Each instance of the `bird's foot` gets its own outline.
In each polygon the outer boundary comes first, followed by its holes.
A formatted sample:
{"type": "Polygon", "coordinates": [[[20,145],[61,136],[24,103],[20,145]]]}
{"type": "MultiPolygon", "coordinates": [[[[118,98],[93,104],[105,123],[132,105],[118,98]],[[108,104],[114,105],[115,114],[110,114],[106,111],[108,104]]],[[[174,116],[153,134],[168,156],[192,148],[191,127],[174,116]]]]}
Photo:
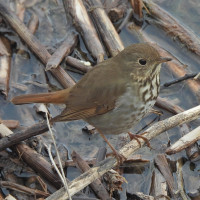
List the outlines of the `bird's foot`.
{"type": "Polygon", "coordinates": [[[102,131],[98,131],[101,136],[109,146],[113,152],[112,154],[116,157],[118,164],[118,166],[122,164],[125,160],[126,160],[128,159],[124,156],[118,153],[118,152],[112,145],[104,135],[104,134],[100,132],[102,131]]]}
{"type": "Polygon", "coordinates": [[[114,151],[112,148],[112,152],[107,154],[106,156],[110,157],[108,156],[114,156],[117,160],[117,167],[118,167],[124,163],[125,160],[126,162],[127,158],[126,157],[119,153],[118,153],[116,149],[114,151]]]}
{"type": "Polygon", "coordinates": [[[138,143],[140,146],[141,148],[141,143],[139,139],[137,138],[140,138],[144,140],[149,148],[152,149],[153,149],[151,146],[149,141],[146,137],[142,136],[142,135],[146,133],[147,132],[145,132],[140,135],[133,134],[130,132],[128,132],[130,139],[131,140],[135,139],[138,143]]]}
{"type": "Polygon", "coordinates": [[[124,163],[125,160],[126,162],[127,158],[121,154],[113,147],[112,149],[112,153],[109,153],[109,155],[107,153],[107,156],[110,156],[112,155],[116,157],[117,161],[117,167],[118,167],[124,163]]]}

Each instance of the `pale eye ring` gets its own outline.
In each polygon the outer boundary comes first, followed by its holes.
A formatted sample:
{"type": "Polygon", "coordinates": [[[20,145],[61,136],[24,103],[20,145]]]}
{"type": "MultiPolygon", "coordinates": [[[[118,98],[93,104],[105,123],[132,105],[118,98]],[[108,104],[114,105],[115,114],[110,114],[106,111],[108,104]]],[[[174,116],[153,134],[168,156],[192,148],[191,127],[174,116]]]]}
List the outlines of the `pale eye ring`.
{"type": "Polygon", "coordinates": [[[138,61],[140,65],[141,65],[145,66],[147,62],[145,59],[139,59],[138,61]]]}

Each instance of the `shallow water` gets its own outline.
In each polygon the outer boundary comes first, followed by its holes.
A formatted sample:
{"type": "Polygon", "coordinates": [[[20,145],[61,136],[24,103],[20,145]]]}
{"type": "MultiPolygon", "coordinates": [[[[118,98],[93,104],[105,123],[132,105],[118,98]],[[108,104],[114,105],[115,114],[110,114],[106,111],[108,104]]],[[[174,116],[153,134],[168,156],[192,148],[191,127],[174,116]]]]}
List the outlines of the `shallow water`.
{"type": "MultiPolygon", "coordinates": [[[[47,74],[48,82],[41,63],[35,57],[23,44],[18,38],[16,34],[8,33],[4,35],[17,44],[13,48],[12,66],[11,75],[10,88],[8,100],[14,96],[26,93],[31,93],[46,92],[50,89],[55,88],[62,88],[48,72],[47,74]],[[31,80],[45,86],[46,87],[35,86],[31,84],[31,80]],[[20,84],[25,91],[15,85],[20,84]],[[19,54],[19,49],[23,49],[22,54],[19,54]],[[52,85],[47,86],[47,82],[52,85]]],[[[126,192],[131,193],[140,191],[147,194],[150,190],[152,172],[154,168],[153,159],[159,153],[164,153],[169,140],[173,143],[182,135],[177,127],[163,133],[151,141],[151,145],[155,150],[150,151],[148,147],[141,148],[137,153],[142,155],[142,157],[147,159],[151,162],[145,165],[138,170],[132,169],[132,173],[123,173],[129,184],[123,184],[123,192],[120,192],[121,199],[126,199],[126,192]]],[[[35,35],[43,44],[49,48],[56,47],[66,37],[66,30],[69,31],[70,25],[66,26],[66,17],[62,5],[59,0],[58,6],[54,1],[42,1],[34,7],[26,10],[26,17],[30,17],[32,10],[38,14],[40,21],[39,27],[35,35]]],[[[82,120],[63,123],[56,123],[54,126],[58,143],[63,143],[70,151],[75,150],[84,157],[95,157],[100,147],[107,146],[98,134],[92,135],[82,132],[82,128],[87,124],[82,120]]],[[[198,0],[194,1],[179,0],[179,1],[164,1],[153,0],[169,12],[181,22],[188,26],[197,34],[200,32],[200,25],[199,21],[200,17],[200,4],[198,0]]],[[[152,25],[143,24],[144,32],[161,46],[170,52],[184,63],[188,65],[188,71],[195,72],[199,71],[199,64],[192,58],[196,57],[180,44],[174,42],[172,38],[168,37],[163,31],[152,25]]],[[[16,119],[20,121],[21,126],[27,127],[43,119],[40,115],[35,112],[34,104],[29,105],[15,106],[0,96],[0,116],[4,119],[16,119]]],[[[199,104],[198,100],[189,90],[185,82],[182,82],[168,88],[161,88],[160,96],[167,98],[186,109],[190,108],[199,104]]],[[[184,177],[187,181],[197,183],[199,174],[197,167],[193,170],[190,169],[191,162],[187,161],[183,168],[185,174],[184,177]]],[[[138,42],[138,38],[134,36],[132,31],[125,27],[120,34],[120,36],[125,46],[138,42]]],[[[114,135],[108,135],[109,141],[118,148],[124,144],[124,140],[128,140],[126,133],[118,136],[114,135]]],[[[161,85],[167,81],[175,78],[171,71],[164,66],[161,71],[161,85]]],[[[151,114],[141,121],[131,132],[135,133],[155,118],[155,114],[151,114]]],[[[81,40],[81,46],[77,48],[82,58],[88,58],[88,60],[93,61],[81,40]]],[[[63,107],[49,105],[48,107],[50,112],[53,116],[59,114],[63,107]]],[[[184,151],[169,158],[172,160],[176,160],[181,157],[187,158],[184,151]]],[[[164,114],[161,116],[161,120],[172,115],[163,110],[164,114]]],[[[70,72],[77,82],[81,77],[80,75],[70,72]]],[[[191,192],[191,185],[186,183],[186,192],[191,192]]],[[[76,178],[69,172],[75,172],[68,169],[70,179],[76,178]]],[[[192,123],[192,127],[196,127],[198,123],[192,123]]],[[[196,184],[195,188],[200,188],[200,184],[196,184]]],[[[200,162],[195,162],[196,167],[200,162]]]]}

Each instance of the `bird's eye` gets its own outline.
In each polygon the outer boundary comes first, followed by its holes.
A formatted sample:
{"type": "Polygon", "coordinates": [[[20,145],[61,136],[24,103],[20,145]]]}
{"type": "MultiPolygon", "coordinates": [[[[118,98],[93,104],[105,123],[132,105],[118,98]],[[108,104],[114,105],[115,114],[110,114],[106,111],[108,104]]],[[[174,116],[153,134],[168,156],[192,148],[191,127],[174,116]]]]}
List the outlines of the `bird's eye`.
{"type": "Polygon", "coordinates": [[[145,64],[146,66],[147,61],[144,59],[139,59],[139,63],[144,66],[145,64]]]}

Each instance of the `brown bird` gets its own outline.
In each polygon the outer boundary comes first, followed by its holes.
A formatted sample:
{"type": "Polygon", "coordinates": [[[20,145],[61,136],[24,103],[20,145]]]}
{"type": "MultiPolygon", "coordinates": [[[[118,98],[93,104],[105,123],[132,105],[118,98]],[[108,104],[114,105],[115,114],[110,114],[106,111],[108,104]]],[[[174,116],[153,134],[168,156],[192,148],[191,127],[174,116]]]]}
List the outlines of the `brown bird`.
{"type": "Polygon", "coordinates": [[[32,94],[24,95],[12,98],[12,102],[15,104],[36,103],[43,103],[66,104],[66,108],[62,112],[62,113],[51,120],[52,124],[54,122],[76,120],[82,119],[94,126],[106,141],[117,156],[119,156],[114,148],[107,140],[103,134],[119,134],[124,132],[128,132],[130,128],[137,124],[153,106],[159,93],[159,88],[160,80],[159,78],[161,63],[172,60],[169,58],[162,58],[154,47],[146,43],[144,44],[134,44],[126,48],[116,56],[100,63],[92,69],[76,84],[73,87],[59,91],[50,93],[32,94]]]}

